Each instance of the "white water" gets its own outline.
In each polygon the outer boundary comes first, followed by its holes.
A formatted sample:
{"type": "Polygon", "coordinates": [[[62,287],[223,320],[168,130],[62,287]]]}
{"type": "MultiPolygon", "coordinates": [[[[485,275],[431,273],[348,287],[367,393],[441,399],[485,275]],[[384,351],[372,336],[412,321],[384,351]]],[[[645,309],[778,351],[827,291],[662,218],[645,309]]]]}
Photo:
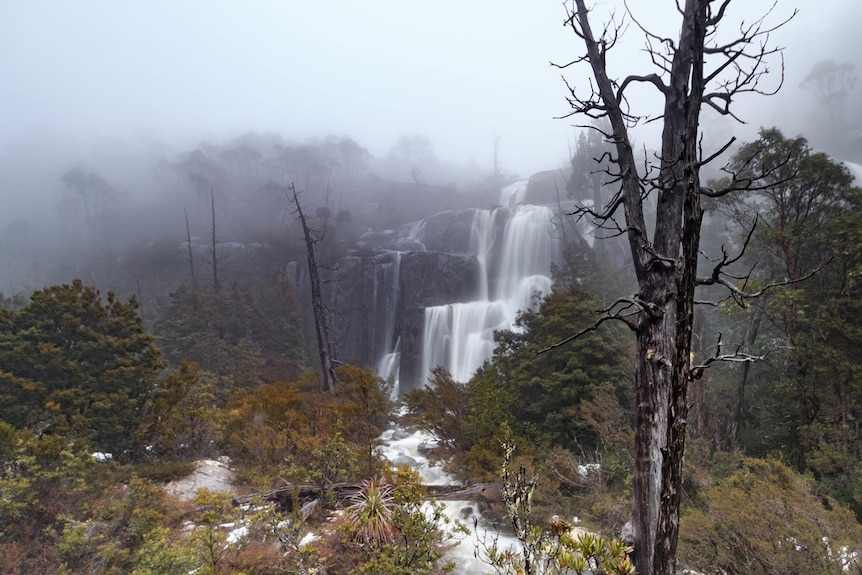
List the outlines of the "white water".
{"type": "Polygon", "coordinates": [[[392,396],[397,398],[399,393],[398,384],[400,361],[400,338],[395,338],[395,333],[397,309],[400,297],[400,271],[402,252],[392,252],[392,262],[379,264],[375,266],[372,318],[384,316],[384,329],[382,334],[372,334],[375,355],[380,358],[377,365],[377,372],[379,376],[386,380],[392,377],[394,384],[392,391],[392,396]]]}
{"type": "MultiPolygon", "coordinates": [[[[514,329],[518,311],[534,308],[539,300],[535,297],[550,293],[551,288],[550,267],[560,251],[559,241],[551,236],[552,211],[547,207],[522,205],[528,182],[519,182],[501,190],[501,204],[506,207],[490,210],[476,210],[471,230],[469,252],[476,257],[481,272],[475,301],[441,305],[426,308],[423,341],[422,367],[425,380],[433,368],[442,364],[457,381],[467,381],[494,352],[494,331],[514,329]]],[[[513,535],[502,534],[484,520],[476,502],[442,501],[450,517],[462,520],[471,531],[476,518],[478,533],[472,533],[446,554],[457,563],[456,574],[486,573],[492,570],[474,556],[476,537],[496,538],[499,550],[520,549],[513,535]]],[[[438,465],[431,465],[422,452],[422,446],[432,446],[435,438],[422,432],[409,433],[391,428],[383,433],[383,455],[395,465],[407,463],[418,472],[426,485],[453,484],[453,479],[438,465]]],[[[383,378],[392,375],[397,383],[400,355],[399,340],[380,357],[377,371],[383,378]]],[[[421,222],[412,227],[410,239],[418,244],[425,224],[421,222]]],[[[382,282],[397,290],[399,268],[394,265],[394,278],[388,274],[382,282]]],[[[397,304],[397,296],[390,299],[397,304]]]]}
{"type": "Polygon", "coordinates": [[[855,180],[855,185],[859,185],[862,184],[862,165],[852,162],[847,161],[843,161],[844,165],[849,169],[855,180]]]}
{"type": "Polygon", "coordinates": [[[547,295],[551,289],[550,267],[560,249],[559,240],[550,235],[552,210],[542,206],[520,205],[513,208],[502,208],[492,211],[477,210],[473,223],[470,246],[479,263],[481,275],[476,301],[448,304],[426,308],[423,339],[422,372],[427,379],[433,367],[444,366],[456,381],[466,382],[494,351],[494,331],[515,329],[515,321],[520,310],[534,309],[538,301],[536,296],[547,295]],[[493,244],[500,226],[504,226],[499,247],[493,244]],[[488,262],[491,252],[498,254],[496,262],[488,262]]]}
{"type": "MultiPolygon", "coordinates": [[[[497,536],[498,550],[520,550],[519,543],[513,535],[501,533],[483,517],[476,503],[468,501],[441,501],[449,518],[461,520],[470,529],[470,534],[464,537],[453,547],[446,552],[446,559],[456,562],[455,575],[470,575],[478,573],[489,573],[493,570],[475,556],[476,536],[484,537],[489,541],[497,536]],[[478,533],[473,533],[475,518],[478,533]]],[[[382,453],[393,465],[407,463],[418,472],[424,485],[451,485],[458,483],[437,464],[431,464],[423,453],[423,448],[431,448],[436,444],[434,436],[421,431],[408,433],[401,429],[387,429],[381,437],[383,442],[382,453]]]]}
{"type": "Polygon", "coordinates": [[[383,355],[377,366],[377,372],[380,377],[387,381],[392,380],[393,386],[390,395],[391,399],[396,400],[400,395],[399,383],[400,367],[400,338],[398,338],[392,351],[383,355]]]}
{"type": "Polygon", "coordinates": [[[502,189],[501,188],[500,205],[506,207],[513,207],[524,202],[528,185],[528,180],[523,180],[514,183],[502,189]]]}

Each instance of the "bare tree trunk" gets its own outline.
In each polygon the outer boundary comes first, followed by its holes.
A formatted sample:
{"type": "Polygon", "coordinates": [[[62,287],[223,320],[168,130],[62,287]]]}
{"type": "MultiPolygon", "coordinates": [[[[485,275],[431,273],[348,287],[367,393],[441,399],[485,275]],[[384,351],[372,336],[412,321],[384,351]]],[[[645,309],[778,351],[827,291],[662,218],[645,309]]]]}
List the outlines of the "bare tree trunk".
{"type": "MultiPolygon", "coordinates": [[[[751,362],[744,362],[741,368],[741,372],[734,395],[727,427],[726,442],[726,447],[731,448],[737,446],[738,435],[745,404],[745,391],[751,366],[751,362]]],[[[760,300],[756,304],[749,322],[743,342],[743,350],[748,351],[755,342],[762,318],[765,312],[764,301],[760,300]]]]}
{"type": "Polygon", "coordinates": [[[137,295],[138,311],[139,315],[141,319],[141,323],[142,329],[146,329],[145,323],[142,292],[139,279],[136,278],[137,295]]]}
{"type": "Polygon", "coordinates": [[[217,253],[216,218],[215,214],[214,195],[212,188],[210,192],[211,200],[211,232],[211,263],[213,278],[213,290],[216,294],[220,289],[220,281],[218,273],[218,266],[220,258],[217,253]]]}
{"type": "Polygon", "coordinates": [[[198,286],[196,276],[194,264],[193,251],[190,232],[190,228],[189,221],[186,208],[184,206],[184,212],[187,235],[188,256],[189,260],[190,270],[193,289],[197,289],[198,286]]]}
{"type": "Polygon", "coordinates": [[[658,179],[649,183],[658,192],[656,229],[652,243],[647,241],[641,190],[642,184],[628,137],[626,118],[604,66],[604,47],[592,36],[584,0],[577,0],[577,19],[586,41],[587,54],[611,123],[621,179],[621,201],[627,224],[629,243],[639,288],[636,301],[642,312],[633,327],[637,341],[637,357],[635,369],[635,452],[633,525],[635,538],[635,562],[639,573],[673,574],[678,535],[679,509],[692,332],[694,292],[701,220],[699,175],[696,145],[700,94],[689,92],[688,79],[701,77],[694,68],[702,61],[702,24],[706,5],[696,0],[687,0],[679,47],[673,59],[669,83],[663,86],[665,101],[661,159],[658,179]],[[701,28],[695,26],[696,12],[700,17],[701,28]]]}
{"type": "MultiPolygon", "coordinates": [[[[709,423],[709,411],[707,402],[708,378],[703,377],[691,382],[690,395],[691,395],[689,417],[688,421],[689,433],[692,438],[704,437],[708,431],[709,423]]],[[[706,322],[703,315],[696,313],[694,319],[692,346],[692,355],[696,357],[704,356],[705,351],[703,343],[706,330],[706,322]]]]}
{"type": "Polygon", "coordinates": [[[336,377],[330,351],[330,341],[326,319],[326,307],[323,301],[319,271],[316,255],[316,245],[317,241],[308,225],[300,204],[295,186],[291,184],[288,189],[290,194],[289,199],[296,207],[297,215],[302,227],[306,246],[306,252],[311,286],[312,304],[321,373],[321,389],[335,394],[335,385],[336,377]]]}
{"type": "Polygon", "coordinates": [[[613,226],[627,236],[639,292],[612,305],[597,323],[611,319],[625,322],[636,334],[635,397],[635,462],[633,492],[634,561],[640,575],[669,575],[674,573],[678,538],[683,455],[685,447],[688,385],[692,377],[692,337],[696,286],[720,283],[734,287],[718,279],[729,260],[725,257],[714,269],[712,277],[698,278],[697,273],[702,217],[701,194],[718,195],[745,188],[735,187],[718,192],[701,188],[699,171],[703,161],[698,146],[700,106],[707,104],[726,115],[734,95],[741,92],[757,92],[764,58],[773,52],[754,40],[769,33],[758,25],[740,28],[740,38],[719,46],[710,43],[730,1],[686,0],[677,3],[682,20],[678,40],[661,38],[642,29],[648,41],[661,44],[662,48],[648,48],[659,73],[612,79],[607,70],[608,53],[620,35],[622,27],[606,26],[597,38],[592,29],[585,0],[575,0],[565,22],[584,43],[585,53],[562,68],[582,62],[589,64],[593,79],[585,97],[568,84],[573,113],[609,120],[610,132],[596,127],[615,148],[613,179],[621,188],[608,206],[582,207],[578,213],[590,215],[601,224],[613,226]],[[663,128],[658,164],[639,172],[628,129],[642,119],[631,112],[625,90],[633,84],[653,85],[664,99],[663,128]],[[656,194],[656,224],[651,238],[645,221],[643,200],[647,194],[656,194]],[[707,74],[704,69],[706,56],[718,58],[718,65],[707,74]],[[615,219],[620,208],[626,217],[624,226],[615,219]],[[704,90],[708,82],[719,84],[713,93],[704,90]],[[724,80],[720,73],[732,68],[731,80],[724,80]],[[750,53],[743,51],[751,44],[755,45],[750,53]],[[749,68],[739,66],[743,60],[749,68]]]}

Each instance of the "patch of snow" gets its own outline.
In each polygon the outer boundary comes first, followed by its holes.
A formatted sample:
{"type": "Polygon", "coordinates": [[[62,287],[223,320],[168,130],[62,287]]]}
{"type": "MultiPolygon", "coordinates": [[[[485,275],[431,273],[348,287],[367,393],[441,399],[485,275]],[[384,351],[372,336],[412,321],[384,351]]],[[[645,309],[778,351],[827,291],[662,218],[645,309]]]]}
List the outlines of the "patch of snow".
{"type": "Polygon", "coordinates": [[[313,532],[309,532],[301,539],[299,543],[299,547],[303,547],[310,544],[319,539],[313,532]]]}
{"type": "Polygon", "coordinates": [[[111,461],[113,457],[112,453],[99,452],[95,452],[91,454],[91,456],[95,462],[105,463],[111,461]]]}
{"type": "Polygon", "coordinates": [[[228,534],[226,539],[228,544],[235,544],[247,537],[249,532],[248,527],[244,526],[241,526],[231,530],[228,534]]]}

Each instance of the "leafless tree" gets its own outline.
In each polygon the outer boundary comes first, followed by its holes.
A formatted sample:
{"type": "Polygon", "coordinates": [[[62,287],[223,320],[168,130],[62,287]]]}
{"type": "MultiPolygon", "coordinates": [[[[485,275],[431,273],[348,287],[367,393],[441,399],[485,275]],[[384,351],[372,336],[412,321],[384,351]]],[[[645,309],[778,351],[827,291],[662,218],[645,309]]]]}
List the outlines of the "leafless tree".
{"type": "Polygon", "coordinates": [[[189,262],[192,284],[193,288],[197,290],[198,284],[194,265],[193,248],[191,238],[189,221],[186,208],[184,206],[184,214],[186,227],[187,237],[188,258],[189,262]]]}
{"type": "Polygon", "coordinates": [[[301,224],[306,245],[306,252],[311,286],[312,304],[322,381],[321,389],[335,394],[335,385],[336,377],[331,352],[331,342],[328,331],[327,316],[327,310],[322,296],[320,270],[317,260],[316,252],[317,244],[321,239],[308,224],[307,219],[304,213],[294,184],[290,184],[285,192],[289,200],[295,207],[295,212],[301,224]]]}
{"type": "Polygon", "coordinates": [[[623,321],[635,332],[637,343],[635,406],[635,453],[633,522],[635,541],[634,561],[640,575],[663,575],[675,572],[689,383],[705,366],[692,366],[692,336],[696,285],[721,284],[746,297],[726,268],[738,258],[726,255],[716,261],[709,276],[696,276],[702,218],[701,196],[720,196],[745,189],[746,183],[733,179],[727,189],[715,190],[701,186],[699,169],[731,146],[732,140],[719,149],[705,155],[700,145],[700,111],[705,107],[735,118],[731,106],[738,96],[748,93],[774,93],[763,86],[770,62],[781,50],[770,46],[769,35],[784,22],[769,27],[765,19],[772,11],[750,23],[743,22],[730,40],[717,32],[726,23],[731,0],[677,0],[674,5],[681,24],[677,38],[661,36],[643,27],[628,5],[622,20],[612,18],[596,33],[585,0],[571,0],[565,22],[584,45],[580,57],[557,67],[565,69],[583,64],[589,67],[591,79],[587,88],[566,81],[571,114],[606,120],[611,128],[596,128],[613,147],[606,173],[618,190],[606,205],[585,207],[577,213],[628,238],[639,293],[619,300],[605,310],[590,330],[611,319],[623,321]],[[630,26],[643,34],[654,70],[647,74],[614,79],[610,72],[611,53],[625,27],[630,26]],[[662,122],[661,150],[641,165],[637,162],[629,130],[649,120],[662,122]],[[647,117],[633,111],[627,91],[638,84],[652,86],[663,100],[662,113],[647,117]],[[657,215],[654,229],[649,231],[644,211],[645,200],[654,195],[657,215]]]}
{"type": "Polygon", "coordinates": [[[209,266],[212,271],[213,290],[215,294],[220,291],[221,285],[221,280],[219,274],[219,265],[225,260],[225,255],[223,251],[218,249],[218,244],[216,228],[216,214],[213,189],[210,190],[211,208],[211,249],[209,258],[204,258],[205,263],[209,266]]]}

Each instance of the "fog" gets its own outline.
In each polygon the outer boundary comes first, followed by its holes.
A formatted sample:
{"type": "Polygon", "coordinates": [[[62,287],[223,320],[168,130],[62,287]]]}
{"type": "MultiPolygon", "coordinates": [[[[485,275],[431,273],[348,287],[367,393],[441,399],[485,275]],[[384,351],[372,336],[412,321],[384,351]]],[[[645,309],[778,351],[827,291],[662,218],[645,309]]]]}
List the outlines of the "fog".
{"type": "Polygon", "coordinates": [[[547,65],[550,59],[565,57],[570,40],[560,24],[564,13],[560,5],[519,2],[459,2],[452,0],[429,4],[413,2],[289,2],[5,3],[0,43],[5,91],[2,104],[8,118],[3,140],[60,135],[73,138],[134,137],[190,142],[250,131],[275,131],[293,139],[329,134],[349,134],[376,155],[385,154],[400,135],[422,133],[431,139],[442,158],[491,163],[495,133],[501,140],[501,153],[514,171],[526,172],[565,156],[568,126],[552,119],[565,111],[557,73],[547,65]]]}
{"type": "MultiPolygon", "coordinates": [[[[580,53],[577,39],[563,25],[566,10],[558,0],[439,0],[435,2],[388,0],[301,2],[296,0],[247,2],[206,0],[175,2],[53,1],[33,2],[0,0],[0,230],[0,254],[22,256],[22,228],[47,242],[57,240],[43,230],[64,213],[62,175],[75,166],[99,173],[123,196],[126,208],[169,192],[156,167],[194,149],[202,142],[224,145],[243,134],[276,134],[286,142],[347,136],[366,149],[374,160],[369,169],[385,179],[410,181],[410,170],[387,169],[385,162],[401,137],[419,135],[431,146],[436,168],[422,175],[431,182],[467,190],[493,173],[495,159],[502,174],[523,176],[567,166],[579,119],[558,119],[568,112],[561,71],[548,63],[568,63],[580,53]]],[[[747,95],[736,108],[745,125],[709,113],[703,118],[706,141],[717,142],[731,135],[751,140],[759,127],[777,125],[787,133],[806,135],[814,144],[846,157],[859,152],[859,131],[862,126],[862,87],[857,86],[845,104],[844,147],[837,146],[828,114],[800,84],[815,63],[828,59],[862,65],[858,26],[862,16],[860,5],[841,0],[810,2],[782,0],[768,20],[777,24],[798,7],[799,15],[772,35],[771,41],[784,47],[784,88],[774,97],[747,95]]],[[[643,36],[631,21],[609,64],[614,76],[646,70],[643,36]]],[[[628,2],[640,23],[674,35],[673,1],[635,0],[628,2]]],[[[734,18],[750,20],[768,9],[771,2],[736,0],[734,18]]],[[[596,14],[622,13],[622,2],[597,1],[596,14]]],[[[588,87],[584,68],[563,71],[571,83],[588,87]]],[[[637,134],[645,147],[653,147],[657,123],[637,134]]],[[[647,89],[637,93],[635,105],[655,109],[647,89]]],[[[771,87],[777,85],[782,64],[775,60],[771,87]]],[[[0,283],[0,291],[14,289],[12,281],[0,283]]]]}

